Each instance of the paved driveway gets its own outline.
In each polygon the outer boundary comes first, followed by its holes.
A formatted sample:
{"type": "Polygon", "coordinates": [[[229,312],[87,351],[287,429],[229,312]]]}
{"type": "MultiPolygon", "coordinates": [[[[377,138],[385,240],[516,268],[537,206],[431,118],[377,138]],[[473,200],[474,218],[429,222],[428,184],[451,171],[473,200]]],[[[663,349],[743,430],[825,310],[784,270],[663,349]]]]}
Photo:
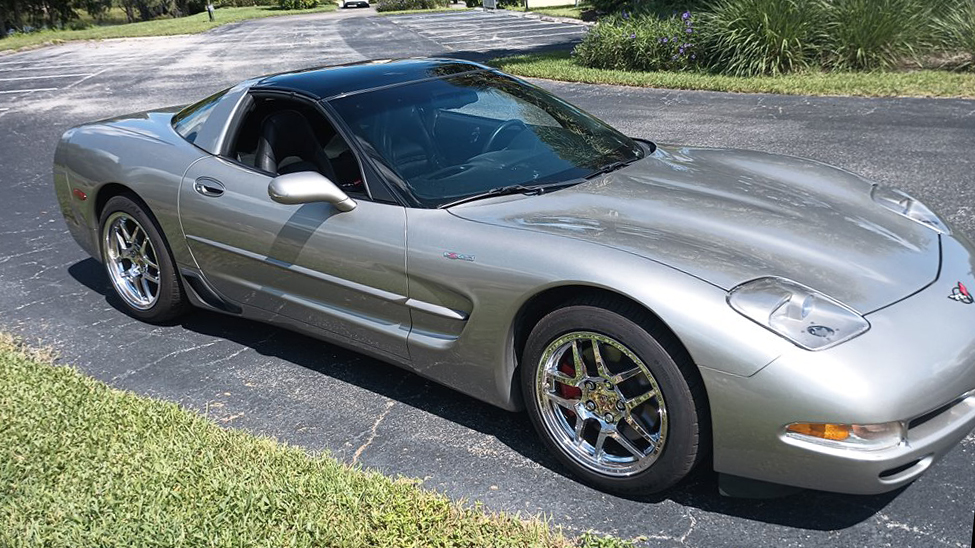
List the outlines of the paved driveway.
{"type": "MultiPolygon", "coordinates": [[[[226,426],[243,428],[390,473],[424,478],[426,486],[454,497],[481,500],[491,509],[545,514],[574,531],[592,529],[628,537],[642,536],[649,546],[970,546],[975,485],[975,437],[970,437],[921,480],[902,491],[879,497],[854,497],[815,493],[774,501],[729,500],[717,496],[714,476],[702,472],[664,496],[636,501],[610,496],[575,483],[536,443],[526,416],[496,410],[398,369],[317,341],[256,323],[200,312],[175,325],[159,327],[137,323],[118,311],[99,266],[72,243],[58,214],[50,182],[50,165],[57,136],[73,124],[128,111],[189,102],[246,77],[312,65],[345,62],[370,57],[443,54],[456,44],[419,20],[361,16],[366,10],[345,10],[337,14],[271,19],[224,27],[204,35],[70,44],[0,57],[0,328],[58,347],[66,361],[113,385],[178,402],[226,426]]],[[[541,83],[632,134],[671,142],[740,147],[811,156],[901,186],[942,210],[964,233],[975,236],[975,101],[813,98],[660,91],[570,84],[541,83]]],[[[449,14],[495,26],[499,17],[519,18],[495,14],[449,14]]],[[[483,47],[474,55],[489,56],[495,52],[483,47]]]]}

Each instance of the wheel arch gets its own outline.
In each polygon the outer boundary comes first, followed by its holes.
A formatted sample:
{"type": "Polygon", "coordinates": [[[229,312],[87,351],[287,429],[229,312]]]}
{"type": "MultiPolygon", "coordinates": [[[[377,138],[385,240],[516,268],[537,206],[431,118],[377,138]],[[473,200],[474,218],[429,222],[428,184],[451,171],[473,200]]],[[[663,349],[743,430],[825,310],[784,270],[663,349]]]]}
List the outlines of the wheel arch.
{"type": "Polygon", "coordinates": [[[645,328],[665,334],[667,339],[665,346],[669,352],[679,352],[682,358],[692,365],[686,373],[695,376],[689,383],[700,384],[702,393],[706,399],[704,403],[705,416],[703,433],[711,437],[710,399],[699,370],[688,349],[674,330],[656,313],[644,304],[619,292],[601,287],[581,284],[568,284],[545,289],[535,294],[524,302],[515,316],[512,328],[512,350],[516,365],[510,381],[519,406],[524,406],[523,394],[518,388],[522,365],[521,361],[527,340],[532,330],[544,316],[558,309],[576,302],[586,301],[607,305],[616,303],[645,314],[638,323],[650,322],[645,328]]]}

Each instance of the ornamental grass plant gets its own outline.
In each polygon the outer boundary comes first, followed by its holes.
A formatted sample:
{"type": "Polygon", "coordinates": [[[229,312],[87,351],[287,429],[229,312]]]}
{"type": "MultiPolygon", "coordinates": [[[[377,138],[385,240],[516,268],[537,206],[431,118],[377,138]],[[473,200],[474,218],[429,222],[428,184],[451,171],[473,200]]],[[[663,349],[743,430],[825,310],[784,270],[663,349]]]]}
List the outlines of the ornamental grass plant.
{"type": "Polygon", "coordinates": [[[575,62],[587,68],[646,71],[678,71],[697,70],[740,77],[771,76],[810,71],[872,71],[931,66],[925,59],[940,59],[942,68],[970,69],[975,67],[975,0],[735,0],[675,1],[649,0],[644,3],[628,3],[626,9],[604,16],[575,49],[575,62]],[[683,7],[661,16],[663,4],[683,7]]]}

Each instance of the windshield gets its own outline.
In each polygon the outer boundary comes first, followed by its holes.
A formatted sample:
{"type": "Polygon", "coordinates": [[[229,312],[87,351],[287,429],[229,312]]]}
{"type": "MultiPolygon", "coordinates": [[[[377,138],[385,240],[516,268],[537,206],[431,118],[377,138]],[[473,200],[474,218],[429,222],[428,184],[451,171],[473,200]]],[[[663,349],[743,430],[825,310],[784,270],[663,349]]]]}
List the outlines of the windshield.
{"type": "Polygon", "coordinates": [[[331,100],[332,105],[364,146],[386,169],[388,175],[402,184],[424,207],[436,207],[499,188],[515,185],[533,186],[562,183],[590,175],[612,164],[631,161],[643,157],[643,149],[632,140],[582,111],[542,90],[496,73],[476,72],[360,93],[331,100]]]}

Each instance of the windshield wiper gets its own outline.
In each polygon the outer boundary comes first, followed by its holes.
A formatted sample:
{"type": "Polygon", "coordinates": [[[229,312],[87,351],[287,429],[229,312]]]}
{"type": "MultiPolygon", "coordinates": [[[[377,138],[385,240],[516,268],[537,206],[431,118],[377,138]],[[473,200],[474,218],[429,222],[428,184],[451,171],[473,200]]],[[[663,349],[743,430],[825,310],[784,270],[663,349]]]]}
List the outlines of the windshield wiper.
{"type": "Polygon", "coordinates": [[[591,179],[601,175],[603,175],[622,168],[641,158],[634,158],[626,161],[614,161],[603,166],[586,176],[585,179],[591,179]]]}
{"type": "Polygon", "coordinates": [[[440,205],[438,208],[443,209],[473,201],[491,197],[516,194],[531,195],[539,195],[551,190],[562,188],[580,183],[583,180],[573,180],[554,183],[531,185],[528,186],[519,184],[497,187],[484,192],[461,198],[457,200],[440,205]]]}

